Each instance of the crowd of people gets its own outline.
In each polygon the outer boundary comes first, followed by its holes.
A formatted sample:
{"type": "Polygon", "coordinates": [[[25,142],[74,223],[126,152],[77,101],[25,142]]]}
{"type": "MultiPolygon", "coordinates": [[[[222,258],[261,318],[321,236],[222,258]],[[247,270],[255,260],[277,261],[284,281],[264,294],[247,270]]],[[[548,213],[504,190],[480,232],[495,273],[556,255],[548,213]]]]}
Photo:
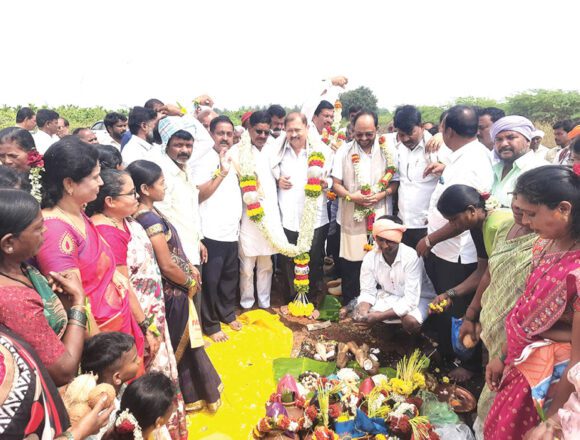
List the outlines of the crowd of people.
{"type": "Polygon", "coordinates": [[[380,135],[377,114],[360,107],[349,108],[346,130],[335,130],[341,108],[334,103],[348,80],[337,76],[325,82],[300,111],[287,113],[280,105],[243,114],[241,127],[214,111],[211,97],[199,96],[191,113],[153,98],[127,114],[107,113],[100,131],[81,126],[69,134],[69,123],[53,110],[20,108],[15,125],[0,132],[0,363],[28,376],[0,375],[0,408],[12,416],[0,419],[0,434],[22,438],[35,433],[39,438],[187,438],[186,414],[203,409],[218,411],[223,385],[205,350],[204,334],[216,343],[229,343],[222,325],[240,331],[239,310],[270,309],[273,273],[279,271],[285,303],[297,298],[318,305],[326,293],[341,297],[340,317],[368,327],[384,322],[416,336],[425,330],[436,339],[440,360],[458,365],[449,375],[459,383],[485,370],[486,385],[480,397],[474,430],[479,438],[554,438],[577,429],[579,414],[565,402],[573,397],[580,357],[580,125],[568,120],[553,125],[557,148],[542,146],[543,134],[525,116],[507,115],[500,109],[455,105],[443,113],[438,124],[423,121],[419,109],[411,104],[398,107],[386,132],[380,135]],[[111,384],[117,393],[115,404],[105,409],[106,398],[72,427],[57,388],[69,384],[79,371],[97,373],[99,382],[111,384]],[[323,280],[325,262],[332,267],[328,284],[323,280]],[[452,337],[459,317],[462,321],[456,338],[452,337]],[[20,412],[4,410],[17,402],[20,412]]]}

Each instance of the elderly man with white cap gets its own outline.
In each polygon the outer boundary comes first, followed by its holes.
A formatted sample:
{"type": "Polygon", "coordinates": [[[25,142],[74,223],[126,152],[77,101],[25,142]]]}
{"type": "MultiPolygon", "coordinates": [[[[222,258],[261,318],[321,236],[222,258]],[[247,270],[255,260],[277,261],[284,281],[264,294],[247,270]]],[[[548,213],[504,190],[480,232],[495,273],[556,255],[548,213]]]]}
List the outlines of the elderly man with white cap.
{"type": "Polygon", "coordinates": [[[534,152],[530,150],[530,142],[532,138],[532,133],[535,129],[532,123],[527,118],[516,115],[510,115],[502,118],[495,122],[491,129],[491,136],[494,141],[494,147],[496,154],[500,161],[493,165],[494,180],[491,192],[503,207],[511,207],[512,192],[518,177],[525,172],[536,167],[549,164],[544,160],[537,157],[534,152]]]}
{"type": "Polygon", "coordinates": [[[546,157],[547,153],[551,150],[549,148],[541,144],[542,140],[545,135],[544,131],[540,130],[541,129],[537,129],[532,132],[531,137],[530,146],[530,150],[533,151],[536,157],[547,161],[546,157]]]}

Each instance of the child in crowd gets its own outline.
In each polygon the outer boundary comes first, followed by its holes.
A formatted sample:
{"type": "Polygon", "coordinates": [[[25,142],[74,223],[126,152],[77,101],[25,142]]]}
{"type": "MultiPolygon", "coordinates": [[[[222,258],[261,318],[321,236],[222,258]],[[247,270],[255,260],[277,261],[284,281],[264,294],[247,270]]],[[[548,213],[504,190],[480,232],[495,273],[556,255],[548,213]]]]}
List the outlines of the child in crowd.
{"type": "MultiPolygon", "coordinates": [[[[97,383],[106,383],[114,386],[117,398],[113,404],[118,411],[120,404],[120,397],[123,385],[136,377],[140,366],[140,360],[133,337],[125,333],[117,332],[102,332],[90,338],[85,341],[80,367],[83,373],[92,373],[98,376],[97,383]]],[[[99,440],[113,426],[115,419],[115,412],[113,412],[107,425],[102,428],[99,433],[89,438],[91,440],[99,440]]]]}
{"type": "Polygon", "coordinates": [[[175,389],[170,379],[161,373],[148,373],[128,385],[123,395],[113,428],[105,434],[104,439],[109,440],[153,439],[160,440],[169,439],[165,426],[175,408],[173,403],[175,394],[175,389]]]}

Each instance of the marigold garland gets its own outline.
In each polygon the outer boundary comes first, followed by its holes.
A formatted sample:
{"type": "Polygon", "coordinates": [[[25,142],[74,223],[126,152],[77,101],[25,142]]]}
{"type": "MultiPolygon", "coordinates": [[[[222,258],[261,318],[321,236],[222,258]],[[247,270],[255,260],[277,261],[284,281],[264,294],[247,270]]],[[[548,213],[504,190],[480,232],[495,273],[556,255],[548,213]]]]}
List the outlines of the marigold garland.
{"type": "MultiPolygon", "coordinates": [[[[356,153],[351,155],[351,161],[353,165],[356,181],[360,186],[361,195],[370,195],[387,190],[389,184],[397,170],[394,164],[394,161],[387,144],[387,140],[385,135],[379,136],[379,146],[382,154],[385,159],[387,164],[384,176],[379,181],[376,185],[371,186],[370,182],[363,182],[360,167],[360,155],[356,153]]],[[[366,207],[359,205],[355,205],[353,217],[355,221],[360,222],[364,220],[366,224],[367,243],[363,246],[365,251],[371,251],[374,247],[374,239],[372,235],[372,230],[376,215],[374,207],[366,207]]]]}
{"type": "Polygon", "coordinates": [[[289,257],[295,257],[295,271],[294,284],[297,294],[293,301],[288,305],[289,312],[294,316],[310,316],[314,310],[314,305],[310,303],[306,295],[309,291],[308,266],[310,259],[308,255],[312,242],[318,207],[318,198],[322,193],[322,186],[321,182],[325,158],[322,152],[312,150],[312,142],[308,138],[307,143],[308,158],[307,181],[304,189],[306,198],[300,225],[300,232],[296,245],[290,244],[285,236],[274,237],[264,221],[265,213],[260,201],[260,196],[258,192],[259,184],[255,171],[255,167],[249,134],[245,132],[242,136],[240,144],[240,168],[241,176],[239,180],[248,217],[253,221],[266,239],[279,253],[289,257]]]}
{"type": "Polygon", "coordinates": [[[342,112],[342,105],[340,101],[336,99],[334,106],[334,115],[332,124],[328,126],[323,128],[321,135],[321,139],[326,145],[330,146],[333,151],[337,150],[345,143],[346,139],[346,128],[341,128],[342,112]]]}

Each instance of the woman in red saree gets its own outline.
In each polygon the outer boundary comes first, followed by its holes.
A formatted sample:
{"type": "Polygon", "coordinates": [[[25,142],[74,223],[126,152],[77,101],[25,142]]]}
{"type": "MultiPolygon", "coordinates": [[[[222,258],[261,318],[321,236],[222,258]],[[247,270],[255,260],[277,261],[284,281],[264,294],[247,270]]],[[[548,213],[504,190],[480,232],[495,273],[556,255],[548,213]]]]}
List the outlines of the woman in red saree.
{"type": "Polygon", "coordinates": [[[491,389],[499,391],[486,419],[484,431],[485,439],[544,439],[547,432],[556,432],[558,428],[557,413],[574,389],[567,379],[568,367],[580,362],[580,169],[573,170],[563,166],[544,166],[524,173],[518,180],[514,193],[523,212],[523,223],[541,236],[533,250],[531,273],[527,279],[525,291],[506,318],[507,342],[503,348],[501,357],[492,359],[486,368],[486,380],[491,389]]]}
{"type": "Polygon", "coordinates": [[[97,149],[72,136],[67,136],[49,148],[44,157],[45,171],[43,178],[43,212],[45,229],[44,243],[36,257],[39,269],[46,274],[52,271],[63,272],[75,272],[81,279],[90,307],[89,317],[94,318],[93,325],[89,322],[89,333],[93,334],[100,331],[120,331],[134,336],[139,356],[143,357],[145,336],[155,344],[155,337],[147,330],[147,326],[140,327],[140,323],[145,322],[145,317],[133,293],[128,287],[128,279],[117,272],[112,250],[102,238],[94,225],[83,211],[84,206],[96,198],[102,181],[99,175],[100,169],[97,149]]]}

